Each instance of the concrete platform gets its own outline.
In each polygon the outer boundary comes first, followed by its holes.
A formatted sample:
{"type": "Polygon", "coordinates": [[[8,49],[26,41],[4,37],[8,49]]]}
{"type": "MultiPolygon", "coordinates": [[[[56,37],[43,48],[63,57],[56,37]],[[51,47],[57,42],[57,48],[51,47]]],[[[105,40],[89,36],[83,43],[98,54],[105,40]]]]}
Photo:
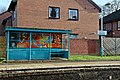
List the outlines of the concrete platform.
{"type": "Polygon", "coordinates": [[[10,70],[14,69],[12,70],[17,69],[26,69],[41,68],[49,68],[64,67],[75,67],[82,66],[80,67],[85,66],[112,66],[113,65],[118,66],[116,65],[120,66],[120,61],[71,61],[73,62],[69,61],[62,61],[64,62],[60,61],[55,61],[57,62],[46,62],[32,63],[28,62],[30,63],[8,63],[0,64],[0,70],[10,70]]]}

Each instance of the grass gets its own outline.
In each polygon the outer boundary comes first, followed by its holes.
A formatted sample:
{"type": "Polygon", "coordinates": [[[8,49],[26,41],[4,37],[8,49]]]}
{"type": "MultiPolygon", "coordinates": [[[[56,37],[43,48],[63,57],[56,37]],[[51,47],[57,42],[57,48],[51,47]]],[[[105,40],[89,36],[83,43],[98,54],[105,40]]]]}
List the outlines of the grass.
{"type": "Polygon", "coordinates": [[[120,60],[120,56],[106,56],[100,57],[102,56],[97,56],[85,55],[71,55],[69,59],[70,60],[72,61],[77,60],[120,60]]]}
{"type": "MultiPolygon", "coordinates": [[[[84,61],[95,60],[93,61],[106,60],[112,60],[110,61],[114,60],[112,61],[119,60],[120,60],[120,56],[106,56],[100,57],[102,56],[98,56],[84,55],[70,55],[70,56],[69,60],[72,61],[78,61],[76,60],[80,61],[78,60],[84,61]]],[[[6,62],[5,58],[0,58],[0,63],[5,63],[6,62]]]]}

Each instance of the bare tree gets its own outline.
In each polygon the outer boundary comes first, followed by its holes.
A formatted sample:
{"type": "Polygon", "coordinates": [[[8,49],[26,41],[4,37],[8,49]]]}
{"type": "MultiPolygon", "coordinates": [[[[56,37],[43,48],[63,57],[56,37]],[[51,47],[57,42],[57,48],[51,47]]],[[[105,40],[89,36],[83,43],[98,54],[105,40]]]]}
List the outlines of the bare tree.
{"type": "Polygon", "coordinates": [[[114,0],[110,2],[103,6],[104,12],[104,16],[111,14],[111,13],[116,11],[120,9],[120,0],[114,0]],[[109,4],[109,5],[108,6],[108,4],[109,4]]]}

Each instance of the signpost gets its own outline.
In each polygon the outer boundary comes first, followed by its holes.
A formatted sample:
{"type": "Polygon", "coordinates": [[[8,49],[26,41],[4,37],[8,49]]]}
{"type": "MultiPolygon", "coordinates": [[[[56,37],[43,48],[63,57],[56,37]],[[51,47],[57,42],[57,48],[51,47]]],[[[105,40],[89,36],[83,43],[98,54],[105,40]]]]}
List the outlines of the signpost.
{"type": "Polygon", "coordinates": [[[107,35],[107,31],[99,30],[98,31],[98,35],[102,36],[106,36],[107,35]]]}
{"type": "Polygon", "coordinates": [[[98,30],[98,35],[101,36],[101,46],[100,50],[101,58],[104,54],[104,50],[103,43],[103,36],[106,36],[107,35],[107,31],[102,30],[98,30]]]}

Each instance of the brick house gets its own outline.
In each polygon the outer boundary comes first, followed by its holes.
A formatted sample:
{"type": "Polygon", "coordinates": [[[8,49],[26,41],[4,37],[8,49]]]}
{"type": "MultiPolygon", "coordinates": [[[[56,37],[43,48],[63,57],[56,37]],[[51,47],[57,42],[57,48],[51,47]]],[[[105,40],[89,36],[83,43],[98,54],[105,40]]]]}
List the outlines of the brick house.
{"type": "Polygon", "coordinates": [[[45,29],[67,30],[72,30],[72,34],[70,36],[71,40],[70,41],[70,50],[71,54],[93,54],[95,55],[99,53],[99,36],[96,34],[99,28],[99,16],[100,8],[91,0],[34,0],[18,0],[16,9],[13,13],[12,15],[14,15],[14,20],[12,20],[12,25],[13,27],[26,28],[30,28],[45,29]]]}
{"type": "Polygon", "coordinates": [[[120,38],[120,18],[119,13],[120,15],[120,10],[117,11],[112,13],[107,16],[104,17],[104,29],[107,30],[108,34],[107,37],[112,37],[117,38],[115,37],[120,38]]]}
{"type": "Polygon", "coordinates": [[[72,30],[73,35],[78,37],[76,38],[78,39],[71,39],[71,53],[74,54],[80,54],[78,53],[85,54],[94,54],[99,53],[99,45],[98,41],[99,37],[96,34],[96,33],[99,28],[99,14],[100,8],[91,0],[54,0],[39,0],[35,1],[31,0],[20,0],[18,1],[17,10],[17,17],[16,15],[17,21],[17,26],[24,27],[28,27],[28,25],[31,29],[34,25],[35,28],[48,29],[57,29],[72,30]],[[50,9],[54,9],[54,8],[58,9],[58,16],[55,17],[57,18],[51,18],[50,13],[50,9]],[[71,18],[72,13],[73,11],[73,15],[76,15],[77,19],[71,18]],[[76,47],[77,44],[77,49],[76,47]]]}
{"type": "Polygon", "coordinates": [[[7,11],[1,13],[0,16],[0,57],[5,57],[6,55],[5,56],[6,52],[6,44],[5,31],[6,26],[14,26],[12,25],[13,23],[14,18],[13,20],[13,14],[12,13],[14,12],[15,8],[16,2],[11,1],[11,3],[7,11]]]}

